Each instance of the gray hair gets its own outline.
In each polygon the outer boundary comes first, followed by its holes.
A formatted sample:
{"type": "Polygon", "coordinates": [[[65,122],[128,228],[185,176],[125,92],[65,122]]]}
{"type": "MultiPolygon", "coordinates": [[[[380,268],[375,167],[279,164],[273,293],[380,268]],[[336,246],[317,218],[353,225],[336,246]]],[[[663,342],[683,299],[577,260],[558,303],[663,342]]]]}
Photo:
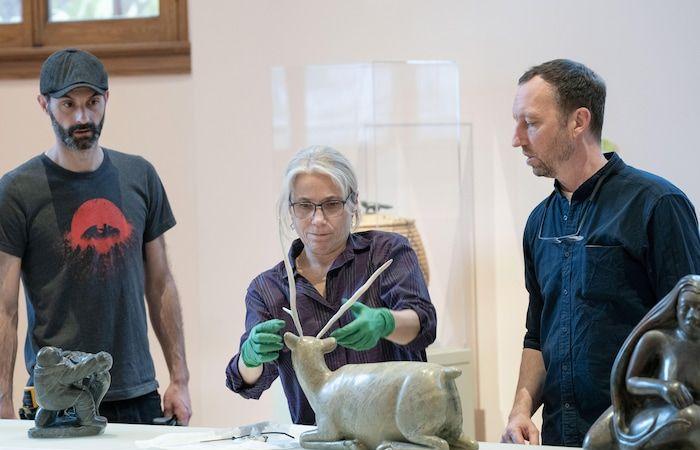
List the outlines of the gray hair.
{"type": "Polygon", "coordinates": [[[291,216],[289,210],[292,188],[296,177],[301,174],[312,173],[319,173],[327,175],[341,190],[344,199],[348,197],[348,202],[355,206],[355,227],[360,223],[360,209],[357,204],[358,184],[354,170],[349,160],[340,152],[330,147],[324,146],[312,146],[300,150],[292,158],[288,165],[284,175],[281,192],[278,203],[278,216],[282,225],[287,231],[291,225],[291,216]]]}

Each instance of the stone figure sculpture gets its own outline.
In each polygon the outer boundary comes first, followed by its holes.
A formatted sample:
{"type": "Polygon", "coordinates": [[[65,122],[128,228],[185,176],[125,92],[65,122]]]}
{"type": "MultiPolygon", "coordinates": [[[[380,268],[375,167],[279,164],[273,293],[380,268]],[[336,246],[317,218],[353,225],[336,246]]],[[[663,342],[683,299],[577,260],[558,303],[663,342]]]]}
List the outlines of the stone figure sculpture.
{"type": "Polygon", "coordinates": [[[594,424],[589,431],[584,442],[584,449],[592,450],[605,449],[635,450],[639,449],[700,450],[700,372],[697,365],[700,360],[700,275],[688,275],[680,280],[674,288],[641,320],[624,343],[614,363],[611,375],[611,389],[612,405],[594,424]]]}
{"type": "Polygon", "coordinates": [[[317,429],[304,432],[300,437],[301,446],[308,449],[329,450],[356,450],[379,449],[415,450],[423,448],[446,450],[453,448],[476,450],[479,443],[462,435],[462,416],[460,396],[453,380],[461,374],[460,370],[430,363],[397,361],[365,364],[347,364],[334,371],[329,370],[323,356],[336,348],[335,338],[320,339],[335,321],[355,303],[382,271],[391,264],[391,259],[378,269],[363,286],[359,288],[322,329],[316,337],[304,336],[297,312],[295,284],[290,262],[285,251],[284,262],[288,275],[291,315],[299,336],[286,332],[283,339],[292,352],[292,363],[299,382],[316,415],[317,429]]]}
{"type": "Polygon", "coordinates": [[[97,415],[98,407],[110,385],[111,379],[109,370],[112,366],[112,357],[107,351],[94,354],[75,351],[64,351],[55,347],[44,347],[38,352],[34,373],[34,381],[36,397],[39,407],[35,419],[35,427],[27,431],[30,438],[50,438],[88,436],[102,434],[107,423],[106,418],[97,415]]]}
{"type": "Polygon", "coordinates": [[[447,450],[452,447],[473,450],[479,448],[476,442],[462,437],[462,416],[459,394],[453,380],[462,373],[457,369],[444,367],[437,364],[399,361],[367,364],[348,364],[335,371],[329,371],[323,356],[336,348],[335,338],[320,339],[307,336],[298,337],[289,332],[284,335],[285,344],[292,350],[292,361],[300,384],[316,415],[318,429],[305,432],[300,437],[300,446],[310,449],[408,449],[425,448],[447,450]]]}

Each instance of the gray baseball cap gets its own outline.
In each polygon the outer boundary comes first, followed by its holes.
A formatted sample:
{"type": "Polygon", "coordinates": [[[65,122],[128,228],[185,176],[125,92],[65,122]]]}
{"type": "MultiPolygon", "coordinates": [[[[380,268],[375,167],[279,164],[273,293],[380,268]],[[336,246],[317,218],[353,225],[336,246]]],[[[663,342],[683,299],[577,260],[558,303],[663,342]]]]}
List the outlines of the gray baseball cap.
{"type": "Polygon", "coordinates": [[[42,95],[48,95],[55,98],[61,97],[70,91],[79,87],[88,87],[100,94],[104,94],[108,89],[108,76],[102,63],[98,58],[88,52],[73,48],[68,48],[56,52],[49,56],[43,63],[40,74],[40,91],[42,95]]]}

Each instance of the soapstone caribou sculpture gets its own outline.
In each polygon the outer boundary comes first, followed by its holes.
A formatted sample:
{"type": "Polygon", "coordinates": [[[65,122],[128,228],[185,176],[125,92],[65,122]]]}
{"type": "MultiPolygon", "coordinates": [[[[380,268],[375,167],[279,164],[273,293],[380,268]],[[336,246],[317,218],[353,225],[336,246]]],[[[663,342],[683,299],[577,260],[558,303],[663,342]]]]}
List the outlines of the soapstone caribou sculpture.
{"type": "Polygon", "coordinates": [[[335,321],[339,319],[393,261],[388,261],[375,272],[363,286],[359,288],[322,329],[316,337],[304,336],[297,312],[294,276],[287,254],[283,251],[284,263],[288,274],[291,310],[285,310],[291,315],[299,336],[289,332],[284,335],[285,344],[292,350],[292,363],[299,382],[316,415],[317,428],[300,434],[300,443],[303,448],[322,450],[388,450],[458,449],[477,450],[479,443],[462,435],[462,415],[460,398],[454,380],[461,374],[460,370],[430,363],[398,361],[362,364],[348,364],[332,372],[325,363],[324,355],[336,349],[336,341],[332,337],[321,339],[335,321]]]}

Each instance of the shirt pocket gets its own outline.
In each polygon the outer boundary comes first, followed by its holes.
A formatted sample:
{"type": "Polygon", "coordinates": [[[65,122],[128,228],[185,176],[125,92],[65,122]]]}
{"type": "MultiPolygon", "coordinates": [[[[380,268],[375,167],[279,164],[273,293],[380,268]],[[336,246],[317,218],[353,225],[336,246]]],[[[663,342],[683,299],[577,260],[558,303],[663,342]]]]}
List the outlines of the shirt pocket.
{"type": "Polygon", "coordinates": [[[588,244],[584,248],[582,282],[581,291],[582,297],[590,301],[607,301],[612,300],[624,294],[626,283],[625,264],[626,252],[623,246],[611,246],[588,244]]]}

